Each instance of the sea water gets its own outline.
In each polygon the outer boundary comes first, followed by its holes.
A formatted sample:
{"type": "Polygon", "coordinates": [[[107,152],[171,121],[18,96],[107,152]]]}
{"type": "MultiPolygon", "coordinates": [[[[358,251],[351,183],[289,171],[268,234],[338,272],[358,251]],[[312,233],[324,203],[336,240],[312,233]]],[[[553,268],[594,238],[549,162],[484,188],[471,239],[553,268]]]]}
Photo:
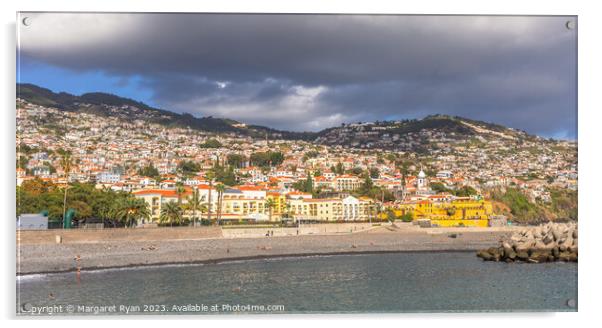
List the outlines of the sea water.
{"type": "Polygon", "coordinates": [[[89,272],[83,271],[79,277],[74,273],[66,273],[17,277],[17,308],[21,314],[206,314],[259,313],[441,312],[476,311],[577,311],[577,264],[563,262],[536,264],[483,262],[471,252],[406,252],[400,253],[300,257],[226,262],[217,264],[164,266],[105,270],[89,272]]]}

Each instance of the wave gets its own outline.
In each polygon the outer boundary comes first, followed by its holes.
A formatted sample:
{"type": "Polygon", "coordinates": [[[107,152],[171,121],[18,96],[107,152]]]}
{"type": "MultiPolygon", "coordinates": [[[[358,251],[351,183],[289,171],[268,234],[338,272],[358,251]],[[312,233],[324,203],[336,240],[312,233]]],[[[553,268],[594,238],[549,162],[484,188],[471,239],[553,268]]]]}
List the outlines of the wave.
{"type": "Polygon", "coordinates": [[[37,273],[33,274],[17,275],[16,278],[17,282],[35,280],[41,280],[48,277],[48,276],[53,274],[49,273],[47,273],[39,274],[41,273],[37,273]]]}

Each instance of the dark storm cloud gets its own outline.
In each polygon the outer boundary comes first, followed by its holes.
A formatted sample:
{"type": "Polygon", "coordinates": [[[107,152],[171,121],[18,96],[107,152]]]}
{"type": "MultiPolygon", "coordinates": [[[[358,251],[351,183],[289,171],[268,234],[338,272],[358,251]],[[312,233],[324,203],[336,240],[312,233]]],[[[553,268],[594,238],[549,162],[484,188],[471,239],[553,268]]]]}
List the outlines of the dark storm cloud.
{"type": "Polygon", "coordinates": [[[24,57],[75,70],[100,70],[116,76],[142,76],[143,86],[153,90],[155,102],[168,109],[206,115],[229,117],[250,122],[297,130],[322,128],[348,121],[411,117],[432,113],[446,113],[491,121],[549,136],[566,131],[573,138],[575,133],[575,54],[576,32],[565,28],[566,17],[386,16],[296,15],[249,15],[97,14],[75,20],[71,14],[38,14],[33,19],[32,28],[21,33],[21,50],[24,57]],[[45,27],[36,29],[36,23],[45,27]]]}

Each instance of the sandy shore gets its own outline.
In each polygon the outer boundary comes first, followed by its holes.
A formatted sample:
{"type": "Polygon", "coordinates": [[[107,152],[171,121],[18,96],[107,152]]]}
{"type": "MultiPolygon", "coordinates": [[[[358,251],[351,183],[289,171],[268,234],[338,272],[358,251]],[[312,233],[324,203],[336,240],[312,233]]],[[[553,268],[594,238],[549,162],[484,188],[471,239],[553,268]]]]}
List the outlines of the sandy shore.
{"type": "Polygon", "coordinates": [[[497,245],[501,237],[511,234],[510,229],[408,229],[392,230],[386,227],[355,233],[319,235],[283,236],[252,238],[211,238],[192,240],[128,241],[93,243],[21,245],[17,248],[17,275],[71,271],[75,270],[74,256],[80,255],[82,270],[122,267],[184,263],[202,263],[244,259],[291,256],[414,251],[432,251],[475,250],[497,245]]]}

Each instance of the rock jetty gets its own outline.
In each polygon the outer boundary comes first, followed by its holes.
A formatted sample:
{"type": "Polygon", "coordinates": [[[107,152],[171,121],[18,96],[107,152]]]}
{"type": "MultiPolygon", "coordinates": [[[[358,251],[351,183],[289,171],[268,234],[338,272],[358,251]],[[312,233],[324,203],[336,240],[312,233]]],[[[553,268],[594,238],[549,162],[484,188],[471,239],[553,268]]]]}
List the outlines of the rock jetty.
{"type": "Polygon", "coordinates": [[[578,228],[576,222],[562,223],[550,223],[552,222],[535,227],[527,228],[519,231],[506,240],[502,240],[500,246],[478,251],[476,255],[486,261],[499,261],[512,262],[519,261],[533,263],[538,263],[558,261],[573,262],[577,262],[578,258],[578,228]]]}

